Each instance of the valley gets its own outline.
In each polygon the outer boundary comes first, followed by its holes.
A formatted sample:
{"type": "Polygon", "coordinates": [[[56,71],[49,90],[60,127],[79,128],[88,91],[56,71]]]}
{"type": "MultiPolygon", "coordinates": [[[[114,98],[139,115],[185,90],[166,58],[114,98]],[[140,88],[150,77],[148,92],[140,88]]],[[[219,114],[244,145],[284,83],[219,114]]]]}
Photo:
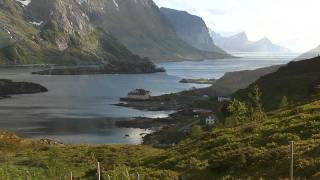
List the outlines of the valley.
{"type": "Polygon", "coordinates": [[[73,179],[144,180],[183,180],[284,179],[320,179],[320,53],[318,31],[320,26],[313,20],[320,4],[316,1],[305,2],[284,0],[280,2],[273,0],[257,3],[252,1],[218,0],[209,1],[157,0],[0,0],[0,179],[13,180],[73,179]]]}

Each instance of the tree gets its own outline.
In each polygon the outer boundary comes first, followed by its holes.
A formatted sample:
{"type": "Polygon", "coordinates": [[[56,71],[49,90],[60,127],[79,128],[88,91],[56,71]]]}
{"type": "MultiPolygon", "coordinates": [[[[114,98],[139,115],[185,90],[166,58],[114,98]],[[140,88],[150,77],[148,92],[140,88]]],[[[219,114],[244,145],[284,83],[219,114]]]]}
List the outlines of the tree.
{"type": "Polygon", "coordinates": [[[248,95],[249,99],[250,114],[251,120],[263,120],[267,117],[264,111],[262,106],[261,99],[262,93],[258,86],[254,86],[252,90],[248,95]]]}
{"type": "Polygon", "coordinates": [[[283,96],[283,97],[280,103],[279,108],[283,108],[288,106],[289,105],[287,96],[283,96]]]}
{"type": "Polygon", "coordinates": [[[227,108],[229,113],[231,113],[231,116],[229,118],[236,120],[238,122],[245,120],[247,117],[248,111],[248,107],[247,109],[246,103],[239,101],[235,99],[233,100],[232,100],[230,104],[229,104],[227,108]]]}
{"type": "Polygon", "coordinates": [[[196,138],[200,136],[203,132],[201,126],[197,125],[193,125],[190,130],[190,137],[192,138],[196,138]]]}

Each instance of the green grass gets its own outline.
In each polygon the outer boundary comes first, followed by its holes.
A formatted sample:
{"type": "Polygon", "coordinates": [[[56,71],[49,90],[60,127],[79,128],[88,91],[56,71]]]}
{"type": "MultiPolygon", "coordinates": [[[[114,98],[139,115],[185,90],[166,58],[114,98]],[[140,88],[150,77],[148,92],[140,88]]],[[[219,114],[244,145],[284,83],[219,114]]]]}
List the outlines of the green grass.
{"type": "Polygon", "coordinates": [[[246,121],[241,123],[241,125],[226,126],[221,124],[211,132],[207,132],[198,138],[186,140],[174,149],[169,150],[160,165],[160,167],[169,167],[174,170],[185,172],[185,176],[191,179],[205,179],[205,174],[219,178],[228,176],[246,179],[251,176],[254,180],[260,177],[267,179],[287,178],[289,171],[289,145],[290,141],[295,141],[295,168],[296,176],[316,179],[319,178],[320,166],[320,148],[319,144],[320,140],[320,102],[317,101],[313,103],[300,106],[290,109],[270,113],[268,119],[262,122],[254,122],[246,121]],[[194,158],[193,162],[189,162],[190,158],[194,158]],[[191,168],[194,165],[195,169],[191,168]]]}

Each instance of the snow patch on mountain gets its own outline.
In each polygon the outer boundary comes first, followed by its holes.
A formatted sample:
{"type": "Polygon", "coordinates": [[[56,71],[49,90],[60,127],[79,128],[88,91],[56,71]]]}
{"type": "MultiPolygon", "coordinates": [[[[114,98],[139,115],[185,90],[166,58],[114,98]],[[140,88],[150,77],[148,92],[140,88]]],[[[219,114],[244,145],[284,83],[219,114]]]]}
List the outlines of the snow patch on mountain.
{"type": "Polygon", "coordinates": [[[22,4],[24,6],[28,6],[31,2],[31,0],[16,0],[16,2],[18,2],[22,4]]]}
{"type": "Polygon", "coordinates": [[[28,23],[35,25],[36,26],[40,26],[45,22],[42,21],[38,22],[34,21],[32,21],[28,23]]]}

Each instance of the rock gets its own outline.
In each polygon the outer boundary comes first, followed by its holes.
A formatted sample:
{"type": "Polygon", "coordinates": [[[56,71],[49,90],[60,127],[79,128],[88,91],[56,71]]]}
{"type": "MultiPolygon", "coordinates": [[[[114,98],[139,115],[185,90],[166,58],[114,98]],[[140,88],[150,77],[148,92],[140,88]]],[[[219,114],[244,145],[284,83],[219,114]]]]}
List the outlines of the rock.
{"type": "Polygon", "coordinates": [[[7,140],[19,140],[20,138],[16,135],[14,133],[6,132],[0,132],[0,141],[1,139],[4,140],[4,139],[7,140]]]}
{"type": "Polygon", "coordinates": [[[41,144],[50,145],[64,145],[64,144],[58,141],[53,140],[45,138],[44,139],[40,139],[39,141],[41,144]]]}

